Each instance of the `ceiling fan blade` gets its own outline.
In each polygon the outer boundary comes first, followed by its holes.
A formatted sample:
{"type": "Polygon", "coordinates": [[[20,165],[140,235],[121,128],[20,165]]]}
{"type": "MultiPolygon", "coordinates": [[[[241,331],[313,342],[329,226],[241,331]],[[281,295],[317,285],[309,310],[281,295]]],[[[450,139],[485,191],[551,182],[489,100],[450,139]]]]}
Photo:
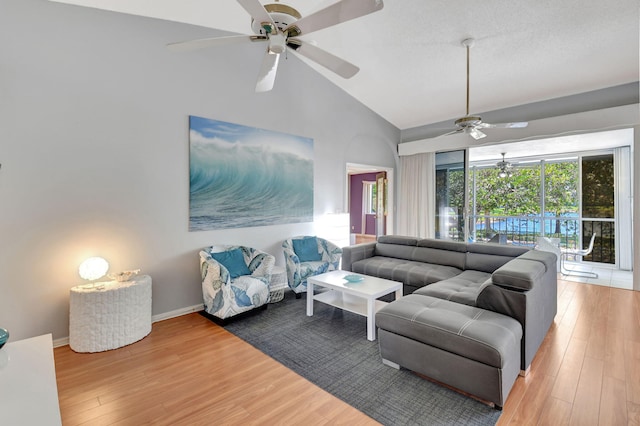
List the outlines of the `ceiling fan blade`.
{"type": "Polygon", "coordinates": [[[247,11],[254,21],[259,22],[264,29],[264,23],[269,24],[271,29],[272,30],[268,30],[265,27],[265,31],[269,32],[277,27],[276,26],[271,17],[262,4],[257,0],[237,0],[240,5],[247,11]]]}
{"type": "Polygon", "coordinates": [[[346,79],[353,77],[359,70],[359,68],[351,63],[309,43],[304,42],[298,39],[289,39],[288,46],[294,50],[297,53],[321,65],[346,79]]]}
{"type": "Polygon", "coordinates": [[[275,81],[276,75],[280,54],[271,53],[267,51],[264,56],[261,67],[258,77],[255,90],[257,92],[266,92],[272,90],[275,81]]]}
{"type": "Polygon", "coordinates": [[[266,41],[267,37],[241,35],[239,36],[234,36],[218,37],[201,39],[171,43],[166,46],[169,50],[178,52],[185,51],[192,51],[211,47],[234,44],[245,42],[259,38],[260,40],[265,39],[266,41]]]}
{"type": "Polygon", "coordinates": [[[448,136],[455,134],[462,133],[464,132],[464,129],[460,128],[437,136],[432,137],[434,138],[438,138],[448,136]]]}
{"type": "Polygon", "coordinates": [[[302,34],[306,34],[366,15],[382,9],[383,5],[383,0],[342,0],[300,19],[286,28],[284,32],[290,37],[295,37],[302,34]]]}
{"type": "Polygon", "coordinates": [[[476,140],[486,137],[486,134],[485,134],[476,128],[475,127],[473,128],[469,128],[468,132],[470,136],[474,138],[476,140]]]}
{"type": "Polygon", "coordinates": [[[498,123],[494,124],[486,123],[482,123],[476,127],[489,128],[524,128],[528,126],[528,122],[512,122],[510,123],[498,123]]]}

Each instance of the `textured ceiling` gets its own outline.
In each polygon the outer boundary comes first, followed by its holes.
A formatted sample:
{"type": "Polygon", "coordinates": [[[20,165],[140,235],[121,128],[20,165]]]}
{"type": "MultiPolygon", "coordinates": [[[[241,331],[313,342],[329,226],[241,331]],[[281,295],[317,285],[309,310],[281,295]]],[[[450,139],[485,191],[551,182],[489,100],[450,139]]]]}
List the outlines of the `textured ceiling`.
{"type": "MultiPolygon", "coordinates": [[[[595,90],[637,81],[639,76],[639,2],[635,0],[604,1],[600,0],[483,0],[386,0],[382,11],[302,37],[316,42],[318,46],[359,66],[361,71],[350,80],[345,80],[309,61],[305,61],[341,88],[400,129],[407,129],[457,118],[465,114],[466,52],[459,42],[471,36],[477,41],[471,52],[471,113],[491,111],[595,90]]],[[[250,34],[250,18],[235,0],[60,0],[64,2],[187,23],[243,34],[250,34]]],[[[288,0],[304,16],[335,1],[288,0]]]]}

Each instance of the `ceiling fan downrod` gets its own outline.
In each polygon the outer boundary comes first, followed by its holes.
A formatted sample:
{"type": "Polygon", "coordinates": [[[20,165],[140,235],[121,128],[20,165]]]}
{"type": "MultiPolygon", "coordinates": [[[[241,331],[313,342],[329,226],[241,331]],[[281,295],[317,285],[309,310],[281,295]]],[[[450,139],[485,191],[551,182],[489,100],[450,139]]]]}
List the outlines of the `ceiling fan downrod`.
{"type": "Polygon", "coordinates": [[[466,48],[466,116],[469,116],[469,111],[470,89],[470,48],[475,44],[475,40],[472,38],[467,38],[462,41],[462,45],[466,48]]]}

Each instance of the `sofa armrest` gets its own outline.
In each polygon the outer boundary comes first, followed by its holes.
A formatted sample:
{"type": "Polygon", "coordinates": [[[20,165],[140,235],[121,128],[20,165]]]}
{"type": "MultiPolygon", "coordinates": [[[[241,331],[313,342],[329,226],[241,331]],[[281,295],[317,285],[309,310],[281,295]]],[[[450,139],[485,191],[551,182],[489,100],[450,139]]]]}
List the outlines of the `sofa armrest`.
{"type": "Polygon", "coordinates": [[[352,269],[352,264],[357,261],[372,257],[374,256],[375,252],[376,242],[369,242],[351,246],[343,247],[342,252],[342,263],[341,268],[342,270],[351,271],[352,269]]]}
{"type": "Polygon", "coordinates": [[[524,291],[531,290],[546,272],[546,268],[544,263],[517,258],[508,262],[504,265],[492,273],[492,281],[495,285],[506,288],[524,291]]]}
{"type": "Polygon", "coordinates": [[[520,322],[523,328],[521,369],[526,371],[534,357],[553,321],[557,312],[557,276],[555,263],[551,262],[552,258],[540,257],[536,254],[526,254],[510,261],[494,272],[491,279],[492,284],[485,287],[479,295],[476,301],[477,307],[511,316],[520,322]]]}

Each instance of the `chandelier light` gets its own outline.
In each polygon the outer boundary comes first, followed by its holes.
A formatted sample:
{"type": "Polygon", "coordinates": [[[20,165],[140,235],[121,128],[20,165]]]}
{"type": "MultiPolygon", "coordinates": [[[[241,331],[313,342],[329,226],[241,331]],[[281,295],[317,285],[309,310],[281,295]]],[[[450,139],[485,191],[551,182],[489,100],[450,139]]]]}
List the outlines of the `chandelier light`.
{"type": "Polygon", "coordinates": [[[513,165],[505,160],[505,154],[507,153],[501,153],[502,157],[502,161],[498,162],[496,166],[499,170],[498,176],[501,178],[511,177],[512,175],[511,168],[512,170],[513,165]]]}

